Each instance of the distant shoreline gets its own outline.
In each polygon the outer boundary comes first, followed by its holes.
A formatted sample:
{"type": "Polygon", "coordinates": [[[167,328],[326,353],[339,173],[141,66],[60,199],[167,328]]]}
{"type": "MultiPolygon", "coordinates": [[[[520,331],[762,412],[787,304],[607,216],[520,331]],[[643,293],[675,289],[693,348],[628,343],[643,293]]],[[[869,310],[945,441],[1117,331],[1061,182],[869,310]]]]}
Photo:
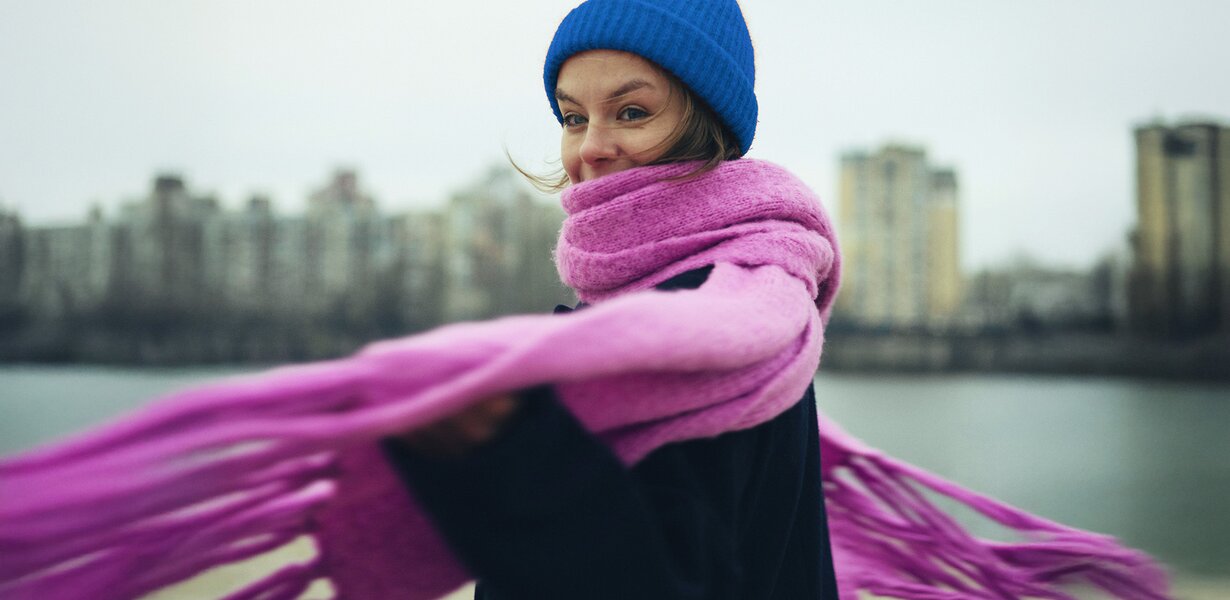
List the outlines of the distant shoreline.
{"type": "Polygon", "coordinates": [[[1230,337],[1209,337],[1186,341],[1163,341],[1140,338],[1124,334],[1104,333],[955,334],[831,332],[826,339],[822,365],[825,370],[838,372],[975,373],[1005,373],[1121,376],[1166,379],[1230,382],[1230,337]]]}
{"type": "MultiPolygon", "coordinates": [[[[1160,341],[1113,333],[1035,332],[953,334],[835,330],[827,333],[822,363],[825,372],[915,373],[999,373],[1118,376],[1181,380],[1230,382],[1230,336],[1210,337],[1186,341],[1160,341]]],[[[178,367],[267,365],[328,359],[350,354],[365,344],[360,337],[341,338],[302,330],[295,332],[252,332],[240,340],[213,331],[213,335],[175,335],[150,338],[98,335],[0,339],[0,363],[178,367]]]]}

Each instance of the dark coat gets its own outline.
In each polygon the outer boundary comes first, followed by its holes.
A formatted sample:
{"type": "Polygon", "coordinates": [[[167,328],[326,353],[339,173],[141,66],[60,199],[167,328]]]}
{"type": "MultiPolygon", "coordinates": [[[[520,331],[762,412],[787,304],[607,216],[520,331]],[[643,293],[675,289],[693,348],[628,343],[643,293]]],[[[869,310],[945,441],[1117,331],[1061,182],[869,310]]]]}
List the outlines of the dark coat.
{"type": "MultiPolygon", "coordinates": [[[[413,454],[397,442],[386,442],[385,451],[459,559],[480,579],[475,598],[483,600],[576,599],[836,599],[837,595],[821,487],[816,405],[811,386],[795,406],[763,425],[710,438],[667,444],[628,469],[563,408],[549,385],[523,392],[520,409],[492,440],[460,459],[430,459],[413,454]]],[[[713,267],[686,272],[658,286],[659,290],[699,288],[713,267]]]]}

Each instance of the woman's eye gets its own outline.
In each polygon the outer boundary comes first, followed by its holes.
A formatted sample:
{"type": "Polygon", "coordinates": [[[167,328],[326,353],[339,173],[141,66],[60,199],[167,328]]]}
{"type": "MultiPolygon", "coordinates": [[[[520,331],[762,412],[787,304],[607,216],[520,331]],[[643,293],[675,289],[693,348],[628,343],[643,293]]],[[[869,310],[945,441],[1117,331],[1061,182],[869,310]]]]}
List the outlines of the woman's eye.
{"type": "Polygon", "coordinates": [[[583,123],[584,122],[584,118],[574,113],[570,113],[563,116],[563,125],[566,127],[574,127],[583,123]]]}
{"type": "Polygon", "coordinates": [[[621,117],[627,120],[638,120],[649,116],[647,112],[637,107],[627,107],[621,113],[621,117]]]}

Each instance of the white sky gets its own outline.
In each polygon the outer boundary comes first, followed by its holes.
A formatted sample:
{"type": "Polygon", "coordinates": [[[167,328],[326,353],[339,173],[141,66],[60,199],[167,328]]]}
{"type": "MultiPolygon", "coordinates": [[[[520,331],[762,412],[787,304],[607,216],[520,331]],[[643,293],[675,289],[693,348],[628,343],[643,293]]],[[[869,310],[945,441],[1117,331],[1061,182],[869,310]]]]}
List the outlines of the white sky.
{"type": "MultiPolygon", "coordinates": [[[[322,185],[336,166],[353,166],[386,210],[433,206],[502,157],[505,147],[527,167],[557,155],[558,131],[541,87],[541,62],[553,30],[575,0],[462,1],[184,0],[0,0],[0,203],[17,208],[29,223],[78,220],[93,200],[111,209],[125,198],[144,193],[157,169],[181,171],[194,189],[217,192],[228,206],[237,206],[252,192],[270,193],[281,211],[298,211],[308,190],[322,185]]],[[[1189,114],[1230,117],[1230,2],[1222,0],[743,0],[757,53],[760,124],[751,155],[786,165],[811,184],[834,211],[839,153],[898,140],[925,145],[936,164],[956,167],[961,182],[963,263],[972,268],[1001,262],[1022,249],[1052,264],[1084,265],[1121,244],[1134,219],[1132,126],[1157,115],[1170,119],[1189,114]]]]}

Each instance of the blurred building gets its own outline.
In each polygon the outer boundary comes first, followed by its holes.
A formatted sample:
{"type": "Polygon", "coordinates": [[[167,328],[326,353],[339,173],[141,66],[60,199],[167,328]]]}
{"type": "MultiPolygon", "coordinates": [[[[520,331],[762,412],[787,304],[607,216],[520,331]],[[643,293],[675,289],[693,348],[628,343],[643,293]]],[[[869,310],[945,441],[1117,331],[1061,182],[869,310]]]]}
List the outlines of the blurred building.
{"type": "Polygon", "coordinates": [[[494,169],[456,194],[445,211],[423,211],[386,216],[362,189],[356,172],[342,169],[309,196],[304,216],[278,216],[269,197],[254,195],[239,210],[223,210],[213,195],[193,193],[181,176],[158,174],[147,194],[127,202],[109,219],[96,207],[83,223],[28,228],[15,213],[0,210],[0,357],[53,356],[59,361],[77,358],[171,362],[222,360],[277,360],[337,356],[373,339],[425,329],[447,321],[521,312],[544,312],[570,296],[557,279],[551,254],[564,215],[556,204],[536,202],[507,169],[494,169]]]}
{"type": "Polygon", "coordinates": [[[558,281],[551,256],[565,215],[557,205],[537,203],[512,172],[503,168],[493,168],[476,182],[453,195],[444,216],[445,233],[444,252],[446,259],[444,298],[444,318],[448,321],[481,318],[512,312],[545,312],[571,294],[558,281]]]}
{"type": "Polygon", "coordinates": [[[1134,261],[1130,279],[1129,303],[1130,319],[1136,330],[1162,336],[1186,336],[1230,328],[1230,128],[1213,122],[1189,122],[1171,126],[1156,122],[1135,129],[1138,222],[1132,237],[1134,261]]]}
{"type": "Polygon", "coordinates": [[[445,245],[445,216],[437,211],[407,212],[393,218],[391,222],[391,235],[396,254],[391,275],[386,283],[394,287],[389,293],[397,298],[398,318],[411,330],[425,329],[445,321],[444,303],[446,274],[445,245]]]}
{"type": "Polygon", "coordinates": [[[393,265],[394,257],[389,219],[379,213],[372,197],[360,191],[356,172],[348,170],[338,170],[329,183],[309,196],[306,218],[306,245],[304,257],[307,279],[306,288],[315,300],[314,311],[328,311],[346,320],[361,319],[363,314],[376,310],[381,280],[393,265]]]}
{"type": "Polygon", "coordinates": [[[975,330],[1060,331],[1072,330],[1106,332],[1116,328],[1121,318],[1122,304],[1122,262],[1113,254],[1100,259],[1091,271],[1056,268],[1040,264],[1025,256],[1020,256],[1004,267],[982,270],[969,279],[963,305],[961,324],[975,330]]]}
{"type": "Polygon", "coordinates": [[[20,217],[14,212],[7,211],[0,205],[0,321],[18,311],[19,303],[18,291],[22,283],[23,261],[23,227],[20,217]]]}
{"type": "Polygon", "coordinates": [[[19,300],[31,315],[48,318],[59,318],[65,315],[94,309],[106,299],[111,281],[110,262],[111,255],[110,232],[101,221],[92,219],[85,224],[55,226],[29,229],[24,237],[21,251],[23,276],[17,290],[19,300]]]}
{"type": "Polygon", "coordinates": [[[875,153],[849,152],[841,158],[839,213],[839,231],[843,253],[843,282],[834,317],[860,326],[898,328],[948,326],[961,304],[962,282],[959,264],[958,184],[955,171],[931,166],[922,148],[888,144],[875,153]]]}
{"type": "MultiPolygon", "coordinates": [[[[214,288],[208,279],[206,235],[210,222],[223,216],[216,197],[191,193],[182,177],[170,173],[156,176],[149,194],[123,206],[117,219],[109,223],[98,215],[93,224],[105,232],[108,260],[97,265],[100,279],[106,279],[109,303],[117,310],[146,314],[163,313],[169,318],[179,318],[180,314],[207,311],[215,305],[214,288]]],[[[72,278],[56,277],[57,281],[67,281],[72,278]]]]}
{"type": "Polygon", "coordinates": [[[205,221],[205,280],[214,305],[245,313],[259,313],[275,300],[288,309],[294,306],[281,303],[294,300],[303,290],[285,290],[285,294],[275,294],[278,268],[275,262],[274,245],[279,241],[271,201],[266,197],[256,196],[251,198],[243,210],[221,214],[205,221]]]}

